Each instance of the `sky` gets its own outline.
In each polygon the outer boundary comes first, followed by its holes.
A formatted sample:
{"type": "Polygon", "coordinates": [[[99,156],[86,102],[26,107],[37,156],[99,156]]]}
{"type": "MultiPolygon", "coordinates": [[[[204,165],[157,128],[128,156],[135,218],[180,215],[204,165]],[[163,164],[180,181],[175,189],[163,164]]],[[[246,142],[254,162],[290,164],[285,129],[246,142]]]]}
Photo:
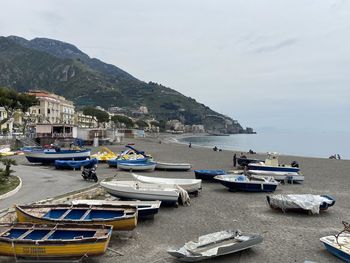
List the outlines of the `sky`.
{"type": "Polygon", "coordinates": [[[219,112],[238,120],[243,125],[259,129],[266,128],[350,131],[350,71],[350,0],[266,0],[262,1],[242,0],[131,0],[127,1],[113,0],[35,0],[29,1],[9,0],[0,0],[1,7],[0,24],[0,35],[4,36],[15,35],[30,39],[37,37],[52,38],[73,44],[91,57],[95,57],[119,67],[141,80],[160,83],[193,98],[219,112]]]}

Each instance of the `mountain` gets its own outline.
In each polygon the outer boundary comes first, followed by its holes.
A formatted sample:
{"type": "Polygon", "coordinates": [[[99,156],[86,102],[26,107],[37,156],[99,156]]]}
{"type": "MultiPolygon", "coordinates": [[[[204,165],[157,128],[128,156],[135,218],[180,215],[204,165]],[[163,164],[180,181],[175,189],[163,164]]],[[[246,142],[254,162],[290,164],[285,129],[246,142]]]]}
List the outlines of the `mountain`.
{"type": "MultiPolygon", "coordinates": [[[[15,36],[0,37],[0,86],[12,87],[22,92],[34,89],[41,89],[61,95],[71,100],[79,107],[90,105],[107,108],[112,106],[125,107],[132,109],[141,106],[147,106],[151,115],[160,120],[178,119],[187,124],[202,124],[207,116],[218,116],[227,121],[231,119],[216,112],[192,98],[187,97],[172,89],[153,82],[147,83],[139,80],[116,66],[105,63],[95,58],[91,58],[72,44],[45,38],[36,38],[31,41],[15,36]]],[[[235,121],[233,131],[242,132],[243,128],[235,121]]]]}

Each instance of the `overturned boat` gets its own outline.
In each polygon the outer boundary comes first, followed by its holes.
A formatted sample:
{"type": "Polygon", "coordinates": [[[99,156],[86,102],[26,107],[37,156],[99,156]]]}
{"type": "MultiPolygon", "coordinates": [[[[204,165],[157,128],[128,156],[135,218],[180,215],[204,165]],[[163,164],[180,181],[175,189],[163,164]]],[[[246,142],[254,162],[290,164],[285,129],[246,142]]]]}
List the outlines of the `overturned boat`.
{"type": "Polygon", "coordinates": [[[214,177],[218,175],[222,175],[226,174],[226,172],[225,170],[215,169],[207,169],[205,170],[194,170],[195,175],[196,179],[209,180],[214,180],[214,177]]]}
{"type": "Polygon", "coordinates": [[[53,148],[55,149],[41,149],[25,150],[24,152],[25,156],[29,162],[36,163],[53,163],[57,160],[85,160],[89,158],[90,158],[90,149],[76,150],[66,150],[58,148],[53,148]]]}
{"type": "Polygon", "coordinates": [[[201,188],[201,184],[202,180],[198,179],[185,179],[169,178],[151,177],[139,175],[133,173],[132,175],[136,180],[144,183],[157,184],[173,185],[177,185],[184,189],[185,190],[190,193],[194,193],[199,191],[201,188]]]}
{"type": "Polygon", "coordinates": [[[273,195],[267,196],[267,201],[269,205],[272,209],[279,209],[284,212],[289,211],[305,211],[312,214],[319,214],[321,210],[326,210],[335,204],[335,198],[331,196],[327,195],[298,194],[290,194],[288,195],[273,195]]]}
{"type": "Polygon", "coordinates": [[[192,241],[188,242],[182,247],[178,249],[174,250],[168,250],[167,252],[172,256],[181,261],[190,262],[194,262],[212,258],[233,253],[247,249],[252,247],[262,242],[263,240],[262,236],[253,234],[243,234],[238,230],[227,230],[200,236],[197,241],[192,241]]]}
{"type": "Polygon", "coordinates": [[[0,224],[0,255],[13,257],[37,260],[72,258],[80,258],[84,256],[96,256],[104,254],[108,246],[112,232],[112,226],[104,225],[53,225],[40,225],[27,223],[23,224],[19,223],[13,224],[0,224]]]}
{"type": "Polygon", "coordinates": [[[75,205],[109,205],[127,207],[127,206],[134,207],[137,209],[138,213],[138,218],[150,217],[154,217],[154,215],[158,213],[161,203],[161,201],[127,201],[115,200],[109,201],[105,200],[83,199],[79,200],[72,200],[71,203],[75,205]]]}
{"type": "Polygon", "coordinates": [[[258,192],[271,192],[275,191],[279,183],[271,177],[262,177],[256,178],[252,177],[248,177],[242,174],[242,175],[231,174],[228,174],[224,175],[220,175],[213,178],[217,180],[231,191],[235,191],[258,192]]]}
{"type": "Polygon", "coordinates": [[[156,162],[156,167],[154,167],[158,170],[165,170],[172,171],[170,170],[181,171],[186,171],[191,169],[191,164],[187,163],[174,163],[160,162],[156,162]]]}
{"type": "Polygon", "coordinates": [[[29,222],[41,224],[73,223],[76,224],[105,224],[112,225],[115,230],[131,230],[135,228],[137,224],[137,209],[132,207],[125,207],[109,205],[78,205],[60,204],[56,205],[51,204],[47,205],[31,205],[15,206],[18,222],[29,222]]]}
{"type": "Polygon", "coordinates": [[[103,180],[100,184],[107,192],[114,196],[118,197],[122,199],[137,200],[147,200],[151,201],[156,200],[162,201],[162,203],[173,204],[177,204],[181,195],[182,203],[187,203],[189,200],[188,195],[186,191],[180,187],[176,185],[162,184],[152,184],[144,183],[136,181],[109,181],[103,180]]]}
{"type": "Polygon", "coordinates": [[[123,162],[119,162],[118,164],[118,168],[122,170],[133,171],[154,171],[155,169],[156,163],[154,162],[149,161],[145,162],[137,163],[123,162]]]}
{"type": "Polygon", "coordinates": [[[90,168],[97,164],[98,162],[98,161],[95,157],[94,159],[82,160],[55,160],[55,168],[58,169],[79,169],[82,167],[90,168]]]}

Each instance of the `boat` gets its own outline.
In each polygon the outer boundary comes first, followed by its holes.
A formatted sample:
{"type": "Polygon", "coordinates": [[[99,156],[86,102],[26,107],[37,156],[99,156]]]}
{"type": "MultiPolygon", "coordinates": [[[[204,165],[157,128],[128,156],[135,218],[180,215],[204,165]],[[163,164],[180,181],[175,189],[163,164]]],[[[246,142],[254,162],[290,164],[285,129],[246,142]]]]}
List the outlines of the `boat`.
{"type": "Polygon", "coordinates": [[[290,194],[288,195],[273,195],[267,196],[267,201],[269,205],[272,209],[279,209],[284,212],[289,211],[305,211],[311,214],[319,214],[321,210],[326,210],[335,204],[335,198],[329,195],[323,195],[301,194],[290,194]]]}
{"type": "Polygon", "coordinates": [[[267,159],[264,162],[252,163],[247,164],[248,170],[261,170],[266,171],[285,172],[299,172],[299,167],[288,165],[283,165],[279,164],[278,159],[278,154],[276,153],[268,153],[267,159]]]}
{"type": "Polygon", "coordinates": [[[172,163],[160,162],[156,162],[156,166],[155,169],[162,170],[173,170],[184,171],[189,170],[191,169],[191,165],[187,163],[172,163]]]}
{"type": "Polygon", "coordinates": [[[239,166],[244,167],[248,166],[248,164],[253,163],[265,162],[263,160],[255,159],[248,158],[244,156],[237,158],[237,162],[239,166]]]}
{"type": "Polygon", "coordinates": [[[143,157],[144,158],[132,159],[118,159],[108,160],[107,162],[110,168],[111,167],[118,167],[118,164],[121,163],[127,163],[131,164],[140,163],[145,163],[151,161],[147,158],[143,157]]]}
{"type": "Polygon", "coordinates": [[[90,154],[91,150],[90,149],[78,150],[65,150],[57,148],[55,149],[40,149],[28,150],[24,151],[25,155],[25,156],[29,162],[34,163],[53,163],[57,160],[85,160],[88,158],[90,158],[90,154]]]}
{"type": "Polygon", "coordinates": [[[98,162],[98,161],[95,157],[94,159],[82,160],[55,160],[55,168],[58,169],[79,169],[82,167],[90,168],[97,164],[98,162]]]}
{"type": "Polygon", "coordinates": [[[115,230],[131,230],[135,228],[137,224],[137,208],[108,205],[86,205],[52,204],[44,205],[16,205],[15,208],[17,216],[18,222],[29,222],[41,224],[69,223],[84,224],[105,224],[112,225],[115,230]]]}
{"type": "Polygon", "coordinates": [[[281,172],[273,171],[253,170],[249,170],[247,171],[250,175],[254,175],[254,177],[264,177],[268,176],[272,177],[277,181],[279,181],[291,183],[300,183],[304,182],[304,175],[298,172],[281,172]]]}
{"type": "Polygon", "coordinates": [[[150,162],[150,161],[148,162],[138,163],[122,162],[118,163],[118,168],[122,170],[135,171],[154,171],[156,164],[155,162],[150,162]]]}
{"type": "Polygon", "coordinates": [[[201,188],[201,184],[202,180],[198,179],[183,179],[169,178],[151,177],[139,175],[133,173],[132,176],[138,181],[143,182],[141,183],[161,184],[178,185],[189,193],[198,193],[201,188]]]}
{"type": "Polygon", "coordinates": [[[104,225],[41,225],[26,223],[19,223],[11,224],[2,223],[0,226],[0,255],[18,258],[41,260],[71,258],[80,258],[84,256],[96,256],[104,254],[108,246],[112,232],[112,226],[104,225]]]}
{"type": "Polygon", "coordinates": [[[192,241],[188,242],[183,246],[178,249],[172,250],[172,249],[167,251],[170,255],[181,261],[190,262],[202,261],[203,260],[234,253],[250,248],[259,244],[263,241],[262,235],[250,234],[243,234],[238,230],[226,230],[218,232],[205,235],[199,237],[197,241],[192,241]]]}
{"type": "Polygon", "coordinates": [[[349,223],[343,221],[344,229],[337,234],[320,238],[320,240],[324,245],[329,252],[346,262],[350,263],[350,227],[349,223]]]}
{"type": "Polygon", "coordinates": [[[148,200],[146,201],[154,200],[158,200],[163,202],[161,203],[172,203],[176,204],[178,202],[180,194],[179,195],[179,190],[175,185],[153,184],[148,184],[135,181],[109,181],[104,180],[100,184],[108,193],[112,195],[122,199],[137,200],[148,200]]]}
{"type": "Polygon", "coordinates": [[[222,175],[226,174],[226,171],[222,170],[194,170],[195,175],[196,179],[209,180],[214,180],[214,177],[218,175],[222,175]]]}
{"type": "Polygon", "coordinates": [[[92,200],[87,199],[83,200],[72,200],[71,203],[75,205],[105,205],[122,206],[124,207],[129,206],[137,208],[138,214],[138,218],[154,217],[154,215],[158,213],[160,205],[161,205],[161,201],[125,201],[115,200],[111,201],[103,200],[92,200]]]}
{"type": "Polygon", "coordinates": [[[91,158],[95,158],[100,162],[106,162],[106,161],[115,159],[119,156],[108,148],[106,147],[102,147],[100,151],[95,154],[91,155],[91,158]]]}
{"type": "Polygon", "coordinates": [[[271,192],[275,191],[279,183],[271,177],[252,178],[248,178],[250,177],[243,175],[228,174],[224,175],[219,175],[214,177],[214,179],[218,180],[221,184],[227,187],[231,191],[235,191],[256,192],[271,192]]]}

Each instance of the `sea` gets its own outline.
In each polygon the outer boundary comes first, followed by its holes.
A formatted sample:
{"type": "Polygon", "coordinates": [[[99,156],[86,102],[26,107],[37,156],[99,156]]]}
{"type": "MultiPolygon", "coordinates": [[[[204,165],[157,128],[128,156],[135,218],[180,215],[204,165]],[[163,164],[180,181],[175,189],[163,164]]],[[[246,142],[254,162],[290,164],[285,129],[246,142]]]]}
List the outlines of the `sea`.
{"type": "Polygon", "coordinates": [[[235,134],[227,136],[211,136],[205,135],[197,136],[195,135],[178,139],[179,142],[189,144],[190,141],[193,146],[201,146],[213,148],[215,146],[222,149],[231,150],[235,150],[245,152],[252,150],[259,153],[273,152],[277,152],[284,155],[289,155],[309,157],[327,158],[332,155],[339,154],[342,159],[350,159],[350,132],[333,131],[321,132],[299,131],[277,130],[263,130],[256,133],[258,134],[235,134]]]}

